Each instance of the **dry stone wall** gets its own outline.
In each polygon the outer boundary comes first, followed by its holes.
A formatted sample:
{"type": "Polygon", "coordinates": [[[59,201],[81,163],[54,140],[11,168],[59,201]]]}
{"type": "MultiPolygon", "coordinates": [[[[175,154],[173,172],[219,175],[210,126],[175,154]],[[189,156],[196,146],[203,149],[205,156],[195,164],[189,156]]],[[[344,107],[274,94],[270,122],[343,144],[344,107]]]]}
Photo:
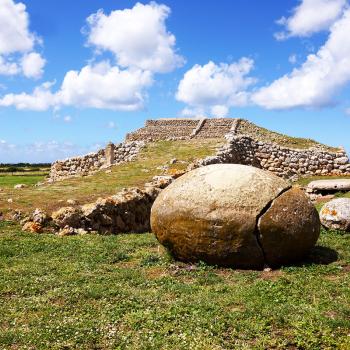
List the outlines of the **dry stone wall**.
{"type": "Polygon", "coordinates": [[[147,120],[144,128],[139,129],[134,132],[130,133],[126,135],[126,140],[129,141],[138,141],[136,140],[151,141],[166,140],[187,139],[191,138],[192,132],[197,126],[200,120],[194,119],[161,119],[159,120],[147,120]]]}
{"type": "Polygon", "coordinates": [[[132,233],[141,233],[150,231],[150,212],[154,201],[162,189],[168,186],[177,175],[175,176],[157,176],[153,178],[151,182],[145,184],[144,189],[136,188],[128,188],[124,189],[115,195],[105,198],[100,198],[93,203],[86,204],[78,207],[64,207],[53,213],[52,218],[54,225],[57,227],[59,235],[69,235],[92,232],[96,232],[104,234],[132,233]]]}
{"type": "Polygon", "coordinates": [[[198,163],[204,165],[219,163],[233,163],[250,165],[270,171],[282,177],[291,179],[307,175],[309,176],[318,175],[350,175],[350,166],[349,159],[345,151],[341,149],[337,152],[331,152],[321,148],[297,149],[282,147],[277,144],[255,140],[251,137],[246,135],[238,135],[232,132],[226,136],[228,143],[221,148],[215,156],[208,157],[198,163]]]}
{"type": "Polygon", "coordinates": [[[109,143],[106,148],[86,155],[57,161],[51,165],[49,180],[50,182],[77,176],[85,176],[110,166],[111,165],[129,161],[135,158],[138,153],[144,146],[146,142],[140,141],[134,141],[117,144],[117,145],[109,143]]]}
{"type": "Polygon", "coordinates": [[[203,118],[205,119],[171,119],[149,120],[146,121],[145,127],[139,129],[134,132],[127,134],[126,140],[130,141],[141,140],[149,141],[168,140],[199,138],[223,138],[231,129],[236,119],[230,118],[221,118],[209,119],[203,118]]]}
{"type": "Polygon", "coordinates": [[[197,134],[196,133],[195,138],[223,138],[226,134],[230,132],[234,119],[228,118],[217,118],[215,119],[205,119],[205,120],[197,134]]]}

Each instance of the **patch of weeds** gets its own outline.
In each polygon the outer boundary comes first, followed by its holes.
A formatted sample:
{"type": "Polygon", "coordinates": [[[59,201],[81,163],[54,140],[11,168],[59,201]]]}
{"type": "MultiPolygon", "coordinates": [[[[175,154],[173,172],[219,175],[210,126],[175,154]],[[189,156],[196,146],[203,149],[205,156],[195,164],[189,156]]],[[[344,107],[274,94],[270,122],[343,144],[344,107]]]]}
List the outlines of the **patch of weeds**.
{"type": "Polygon", "coordinates": [[[140,262],[140,266],[144,266],[142,267],[148,266],[152,266],[159,265],[162,263],[162,259],[160,255],[154,254],[145,254],[147,255],[143,256],[140,262]]]}
{"type": "Polygon", "coordinates": [[[113,264],[124,261],[128,261],[132,258],[128,254],[122,251],[117,251],[110,260],[110,263],[113,264]]]}

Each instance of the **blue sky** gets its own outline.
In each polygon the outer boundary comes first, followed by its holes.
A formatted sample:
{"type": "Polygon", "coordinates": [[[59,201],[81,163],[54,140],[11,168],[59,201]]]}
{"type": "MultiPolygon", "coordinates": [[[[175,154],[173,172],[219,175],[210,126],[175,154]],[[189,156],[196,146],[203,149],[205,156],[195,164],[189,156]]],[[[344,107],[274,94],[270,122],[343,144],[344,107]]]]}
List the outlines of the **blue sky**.
{"type": "Polygon", "coordinates": [[[217,0],[213,1],[185,0],[151,2],[79,0],[72,1],[12,0],[0,0],[0,162],[44,162],[88,152],[102,146],[109,141],[121,141],[127,132],[141,127],[147,118],[212,116],[243,117],[265,127],[291,135],[309,137],[331,145],[344,145],[350,152],[350,39],[346,36],[350,29],[350,13],[347,0],[305,0],[301,1],[249,0],[217,0]]]}

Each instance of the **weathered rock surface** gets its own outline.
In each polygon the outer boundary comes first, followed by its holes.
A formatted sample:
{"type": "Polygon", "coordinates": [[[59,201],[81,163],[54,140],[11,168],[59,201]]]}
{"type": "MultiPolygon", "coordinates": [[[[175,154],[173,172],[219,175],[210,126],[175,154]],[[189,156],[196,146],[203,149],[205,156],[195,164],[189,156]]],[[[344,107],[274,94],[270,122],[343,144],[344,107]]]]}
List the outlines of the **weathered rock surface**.
{"type": "Polygon", "coordinates": [[[350,179],[332,179],[328,180],[319,180],[310,182],[305,190],[309,193],[326,192],[332,192],[343,191],[345,192],[350,191],[350,179]]]}
{"type": "Polygon", "coordinates": [[[97,231],[100,233],[110,233],[114,234],[122,232],[146,232],[150,230],[149,223],[150,211],[154,200],[148,193],[137,188],[130,188],[115,195],[107,198],[102,198],[93,203],[82,206],[82,214],[81,227],[82,227],[89,231],[97,231]]]}
{"type": "Polygon", "coordinates": [[[37,223],[41,225],[45,225],[50,219],[48,215],[42,210],[40,208],[36,208],[32,214],[31,218],[33,222],[37,223]]]}
{"type": "MultiPolygon", "coordinates": [[[[157,238],[177,259],[185,261],[204,261],[211,264],[244,268],[262,268],[264,264],[270,262],[274,265],[288,261],[291,256],[287,254],[287,259],[281,258],[277,251],[275,256],[269,250],[269,261],[264,256],[264,247],[260,245],[264,242],[270,247],[274,241],[273,235],[277,226],[285,227],[284,233],[292,244],[296,242],[295,247],[290,247],[294,252],[293,256],[300,257],[310,249],[310,244],[300,248],[301,236],[305,235],[304,239],[314,243],[318,236],[319,228],[319,222],[315,216],[315,210],[302,192],[292,190],[290,194],[280,200],[280,205],[275,204],[276,210],[270,213],[270,219],[277,220],[277,223],[268,224],[267,216],[261,222],[264,241],[260,242],[257,222],[261,214],[268,210],[272,202],[291,187],[289,183],[271,173],[252,167],[230,164],[221,164],[202,167],[188,173],[176,180],[160,193],[152,208],[151,215],[151,227],[157,238]],[[286,216],[285,211],[294,211],[296,206],[289,202],[295,199],[305,210],[298,219],[302,221],[297,227],[288,229],[286,226],[293,224],[297,216],[292,214],[286,216]],[[283,215],[279,214],[281,210],[283,215]]],[[[286,246],[281,243],[281,247],[286,251],[286,246]]],[[[272,249],[280,249],[277,245],[272,249]]]]}
{"type": "Polygon", "coordinates": [[[26,188],[29,186],[25,184],[16,184],[14,187],[14,189],[21,189],[26,188]]]}
{"type": "Polygon", "coordinates": [[[52,218],[55,224],[61,228],[63,228],[67,226],[74,228],[79,228],[81,224],[82,212],[80,208],[68,207],[63,207],[53,213],[52,214],[52,218]]]}
{"type": "Polygon", "coordinates": [[[303,191],[297,188],[293,188],[281,194],[281,195],[274,200],[269,208],[259,219],[258,226],[260,243],[263,249],[266,263],[270,266],[274,266],[299,260],[308,253],[315,244],[320,234],[320,222],[318,213],[314,206],[306,196],[303,191]]]}
{"type": "Polygon", "coordinates": [[[34,233],[40,233],[42,232],[42,228],[41,224],[31,221],[29,221],[25,223],[22,228],[22,231],[34,233]]]}
{"type": "Polygon", "coordinates": [[[254,168],[240,165],[213,165],[197,169],[184,175],[160,193],[152,208],[151,219],[151,228],[160,242],[170,249],[174,256],[180,260],[196,261],[201,260],[214,264],[247,268],[252,267],[258,268],[264,266],[264,257],[255,234],[256,221],[259,214],[268,203],[290,186],[287,182],[273,175],[254,168]]]}
{"type": "Polygon", "coordinates": [[[328,229],[340,230],[350,232],[350,198],[339,198],[331,201],[325,204],[322,208],[320,212],[320,217],[322,225],[328,229]]]}
{"type": "Polygon", "coordinates": [[[66,227],[60,229],[57,233],[57,235],[62,237],[66,236],[79,235],[83,235],[88,233],[88,232],[81,228],[78,228],[78,229],[67,226],[64,226],[66,227]]]}

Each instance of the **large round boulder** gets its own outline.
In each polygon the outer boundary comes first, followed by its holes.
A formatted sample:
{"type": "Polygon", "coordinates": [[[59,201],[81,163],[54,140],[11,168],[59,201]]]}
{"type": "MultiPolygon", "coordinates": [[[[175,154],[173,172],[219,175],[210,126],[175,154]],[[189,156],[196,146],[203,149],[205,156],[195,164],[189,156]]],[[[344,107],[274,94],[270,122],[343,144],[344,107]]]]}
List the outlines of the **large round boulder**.
{"type": "Polygon", "coordinates": [[[350,198],[339,198],[331,201],[325,204],[322,208],[320,212],[320,216],[322,225],[328,229],[340,230],[350,232],[350,198]]]}
{"type": "Polygon", "coordinates": [[[254,167],[234,164],[216,164],[196,169],[180,177],[162,191],[155,201],[151,211],[151,227],[160,243],[167,247],[176,259],[189,262],[202,261],[211,264],[241,268],[262,268],[266,265],[274,266],[299,260],[312,248],[318,239],[320,228],[318,213],[310,201],[301,190],[292,188],[289,183],[273,174],[254,167]]]}

